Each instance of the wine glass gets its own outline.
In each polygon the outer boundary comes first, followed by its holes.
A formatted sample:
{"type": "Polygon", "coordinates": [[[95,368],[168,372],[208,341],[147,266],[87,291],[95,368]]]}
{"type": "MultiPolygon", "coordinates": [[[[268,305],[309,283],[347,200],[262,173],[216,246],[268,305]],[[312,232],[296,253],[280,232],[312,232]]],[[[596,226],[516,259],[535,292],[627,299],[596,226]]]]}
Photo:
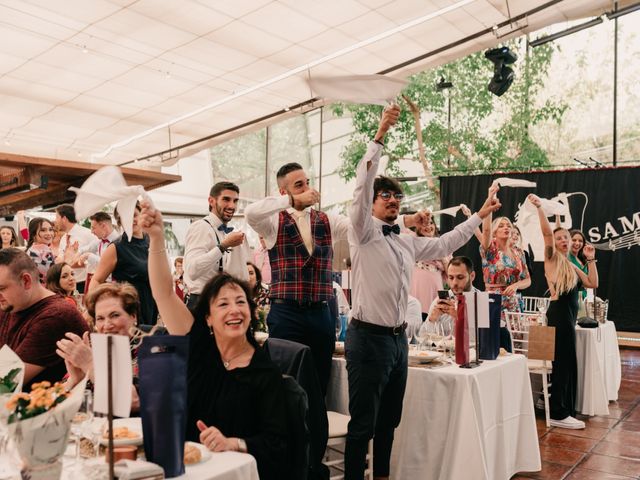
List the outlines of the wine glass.
{"type": "Polygon", "coordinates": [[[406,329],[406,333],[407,341],[410,346],[414,337],[416,328],[415,327],[412,323],[408,323],[406,329]]]}
{"type": "Polygon", "coordinates": [[[91,390],[84,390],[82,398],[82,402],[78,411],[73,418],[71,424],[71,432],[75,440],[75,446],[76,444],[74,464],[77,466],[81,466],[80,450],[80,443],[85,426],[89,424],[93,417],[93,399],[91,390]]]}
{"type": "Polygon", "coordinates": [[[340,316],[338,316],[335,320],[335,341],[339,341],[341,335],[342,329],[342,320],[340,316]]]}

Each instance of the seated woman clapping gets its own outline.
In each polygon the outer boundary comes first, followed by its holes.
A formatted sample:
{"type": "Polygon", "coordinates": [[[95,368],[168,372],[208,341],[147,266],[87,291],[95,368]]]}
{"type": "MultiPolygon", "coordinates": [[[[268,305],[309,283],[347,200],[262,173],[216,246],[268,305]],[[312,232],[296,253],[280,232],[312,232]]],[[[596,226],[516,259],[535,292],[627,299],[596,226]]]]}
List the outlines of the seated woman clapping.
{"type": "Polygon", "coordinates": [[[287,478],[287,424],[284,391],[280,372],[255,341],[249,328],[255,307],[247,284],[223,273],[216,276],[204,287],[193,315],[176,294],[164,246],[164,233],[162,215],[148,204],[143,204],[142,212],[138,220],[149,236],[149,275],[153,295],[168,331],[173,335],[185,335],[189,336],[187,440],[199,441],[212,451],[236,451],[247,452],[256,458],[259,474],[262,480],[287,478]]]}
{"type": "MultiPolygon", "coordinates": [[[[139,411],[139,399],[137,390],[138,378],[137,352],[139,343],[137,331],[135,327],[140,307],[137,291],[132,285],[125,283],[110,283],[100,285],[92,290],[87,300],[87,309],[89,314],[94,320],[95,330],[99,333],[129,336],[131,349],[133,375],[132,398],[132,412],[139,411]]],[[[66,383],[71,388],[88,374],[90,379],[93,379],[93,360],[88,333],[82,338],[72,333],[67,333],[65,338],[57,343],[57,352],[65,361],[69,375],[66,383]]]]}

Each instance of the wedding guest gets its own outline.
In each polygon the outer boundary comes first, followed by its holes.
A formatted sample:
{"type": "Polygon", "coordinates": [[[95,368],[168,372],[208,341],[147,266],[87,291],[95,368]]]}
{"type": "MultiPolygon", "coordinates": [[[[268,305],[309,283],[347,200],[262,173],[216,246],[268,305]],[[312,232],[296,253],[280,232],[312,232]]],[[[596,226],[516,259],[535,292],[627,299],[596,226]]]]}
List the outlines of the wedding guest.
{"type": "Polygon", "coordinates": [[[184,301],[187,294],[187,289],[184,280],[183,257],[176,257],[174,260],[174,267],[173,278],[175,286],[175,291],[179,298],[184,301]]]}
{"type": "Polygon", "coordinates": [[[362,480],[368,443],[373,437],[373,478],[387,479],[390,474],[390,458],[395,428],[400,422],[408,369],[408,345],[405,333],[407,302],[412,267],[416,260],[426,261],[447,256],[467,242],[482,219],[501,205],[493,198],[499,187],[494,187],[479,213],[440,238],[417,237],[399,233],[402,227],[408,228],[426,223],[429,215],[424,212],[402,217],[396,225],[403,195],[401,185],[393,179],[376,176],[384,138],[389,128],[395,124],[400,114],[399,106],[393,105],[384,111],[376,134],[365,155],[358,164],[353,202],[350,208],[351,226],[349,230],[349,242],[352,260],[353,286],[352,318],[347,331],[345,349],[348,377],[350,419],[345,448],[345,480],[362,480]]]}
{"type": "MultiPolygon", "coordinates": [[[[571,246],[568,257],[573,264],[584,273],[588,275],[588,267],[584,253],[584,247],[587,243],[584,235],[580,230],[574,229],[570,231],[571,241],[571,246]]],[[[583,300],[586,298],[587,292],[583,286],[580,290],[580,294],[583,300]]]]}
{"type": "Polygon", "coordinates": [[[102,255],[107,249],[108,245],[120,237],[120,233],[114,229],[111,216],[107,212],[99,211],[89,217],[91,226],[90,231],[97,239],[87,245],[78,249],[82,261],[86,262],[87,270],[87,277],[86,282],[88,287],[90,283],[102,255]]]}
{"type": "Polygon", "coordinates": [[[172,287],[171,275],[164,245],[162,215],[149,204],[143,204],[142,223],[150,238],[149,270],[153,294],[170,335],[188,335],[190,346],[188,369],[188,407],[186,431],[187,440],[198,441],[214,452],[235,451],[248,453],[255,457],[260,480],[288,479],[287,436],[284,390],[280,372],[253,338],[249,329],[255,307],[248,286],[243,282],[223,272],[210,279],[204,287],[193,313],[175,294],[172,287]]]}
{"type": "Polygon", "coordinates": [[[247,262],[248,278],[248,283],[253,301],[255,302],[257,307],[263,307],[269,304],[269,287],[263,283],[261,270],[256,265],[251,262],[247,262]]]}
{"type": "Polygon", "coordinates": [[[29,230],[28,241],[26,247],[26,253],[32,260],[38,269],[39,275],[39,279],[42,284],[46,283],[46,276],[49,269],[55,262],[55,257],[50,246],[54,236],[54,230],[53,223],[44,218],[38,217],[32,219],[29,223],[29,230]]]}
{"type": "Polygon", "coordinates": [[[68,264],[63,262],[54,265],[48,270],[46,278],[46,288],[51,291],[60,295],[71,304],[76,307],[78,306],[77,302],[74,297],[76,290],[76,284],[73,269],[68,264]]]}
{"type": "Polygon", "coordinates": [[[545,275],[551,296],[551,300],[546,314],[549,326],[555,327],[555,355],[552,364],[550,405],[551,426],[570,429],[585,429],[585,423],[575,418],[576,410],[577,368],[575,326],[578,310],[579,287],[598,288],[598,273],[595,262],[595,250],[592,245],[586,244],[583,251],[588,270],[588,275],[571,263],[568,258],[571,240],[569,231],[563,228],[556,228],[553,232],[542,206],[540,198],[530,193],[528,199],[537,209],[542,234],[544,238],[544,265],[545,275]]]}
{"type": "Polygon", "coordinates": [[[500,347],[510,352],[512,348],[509,332],[506,327],[506,311],[518,312],[522,310],[517,294],[518,290],[524,290],[530,286],[531,280],[526,264],[523,251],[513,247],[511,234],[513,229],[511,221],[506,217],[499,217],[492,221],[492,216],[488,215],[483,221],[482,236],[480,247],[480,253],[482,261],[482,268],[486,292],[493,293],[502,294],[500,347]]]}
{"type": "Polygon", "coordinates": [[[79,311],[58,295],[48,290],[39,280],[39,272],[32,260],[26,252],[16,248],[0,249],[0,311],[0,347],[7,345],[18,355],[25,365],[23,390],[30,391],[31,384],[47,380],[53,383],[60,380],[66,372],[64,362],[56,354],[56,342],[65,336],[65,332],[71,332],[81,336],[88,328],[79,311]]]}
{"type": "Polygon", "coordinates": [[[16,233],[15,229],[12,226],[6,225],[1,227],[0,228],[0,239],[2,243],[0,248],[7,248],[23,246],[20,237],[16,233]]]}
{"type": "Polygon", "coordinates": [[[65,256],[67,249],[73,247],[76,252],[97,240],[97,237],[91,233],[89,229],[80,225],[77,221],[74,207],[70,204],[64,204],[56,207],[56,212],[55,225],[57,229],[64,233],[60,241],[57,256],[58,262],[65,260],[73,267],[76,280],[76,287],[80,293],[84,293],[87,274],[87,270],[83,259],[77,257],[70,261],[65,256]]]}
{"type": "MultiPolygon", "coordinates": [[[[134,212],[131,241],[125,232],[121,237],[110,244],[103,253],[94,275],[91,280],[89,292],[105,281],[110,274],[114,281],[121,283],[125,282],[131,284],[137,290],[140,301],[140,314],[137,319],[140,325],[147,325],[151,326],[157,324],[158,309],[151,292],[148,270],[149,241],[138,221],[141,207],[137,202],[134,212]]],[[[113,213],[120,228],[122,223],[117,207],[113,213]]]]}
{"type": "MultiPolygon", "coordinates": [[[[448,261],[447,257],[440,259],[430,260],[425,262],[421,261],[416,262],[413,272],[410,291],[410,295],[416,298],[422,306],[422,319],[425,320],[428,314],[428,308],[431,303],[437,296],[437,291],[443,289],[443,282],[446,282],[446,265],[448,261]]],[[[415,232],[418,237],[423,237],[434,238],[439,237],[439,231],[431,216],[426,226],[419,226],[415,228],[415,232]]]]}
{"type": "Polygon", "coordinates": [[[240,189],[235,183],[223,181],[212,186],[208,197],[209,211],[208,215],[190,225],[186,237],[185,244],[184,265],[185,271],[184,280],[189,292],[187,304],[191,309],[195,308],[204,287],[214,276],[222,272],[227,272],[243,280],[247,279],[246,263],[249,259],[249,247],[244,233],[228,225],[237,209],[240,189]]]}
{"type": "Polygon", "coordinates": [[[265,243],[264,239],[261,235],[259,238],[259,247],[255,250],[253,258],[253,263],[258,267],[261,272],[263,282],[267,284],[271,284],[271,269],[269,257],[269,253],[265,243]]]}

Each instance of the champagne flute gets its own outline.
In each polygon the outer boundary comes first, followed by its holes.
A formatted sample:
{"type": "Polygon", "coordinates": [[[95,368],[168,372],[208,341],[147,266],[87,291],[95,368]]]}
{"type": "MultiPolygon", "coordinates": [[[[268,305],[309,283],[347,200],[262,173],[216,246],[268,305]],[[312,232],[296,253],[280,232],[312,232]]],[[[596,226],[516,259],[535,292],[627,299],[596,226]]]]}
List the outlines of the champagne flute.
{"type": "Polygon", "coordinates": [[[547,324],[546,319],[547,303],[547,299],[545,298],[538,298],[536,301],[536,306],[541,315],[542,325],[546,325],[547,324]]]}
{"type": "Polygon", "coordinates": [[[74,464],[77,467],[81,465],[80,450],[80,443],[85,426],[93,419],[93,402],[91,390],[84,390],[82,398],[82,402],[78,411],[72,419],[71,428],[71,432],[74,437],[76,444],[74,464]]]}

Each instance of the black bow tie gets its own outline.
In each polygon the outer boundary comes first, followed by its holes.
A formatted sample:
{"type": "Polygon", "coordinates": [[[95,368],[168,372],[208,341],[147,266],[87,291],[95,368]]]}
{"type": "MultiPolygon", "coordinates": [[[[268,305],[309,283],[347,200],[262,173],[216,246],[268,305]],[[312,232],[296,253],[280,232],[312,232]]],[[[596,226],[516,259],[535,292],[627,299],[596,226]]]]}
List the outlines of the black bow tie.
{"type": "Polygon", "coordinates": [[[386,236],[390,235],[391,233],[400,234],[400,229],[399,225],[395,224],[393,225],[383,225],[382,228],[383,235],[386,236]]]}
{"type": "Polygon", "coordinates": [[[224,224],[221,224],[218,228],[218,230],[223,232],[226,234],[228,234],[232,232],[234,228],[235,227],[229,227],[224,224]]]}

